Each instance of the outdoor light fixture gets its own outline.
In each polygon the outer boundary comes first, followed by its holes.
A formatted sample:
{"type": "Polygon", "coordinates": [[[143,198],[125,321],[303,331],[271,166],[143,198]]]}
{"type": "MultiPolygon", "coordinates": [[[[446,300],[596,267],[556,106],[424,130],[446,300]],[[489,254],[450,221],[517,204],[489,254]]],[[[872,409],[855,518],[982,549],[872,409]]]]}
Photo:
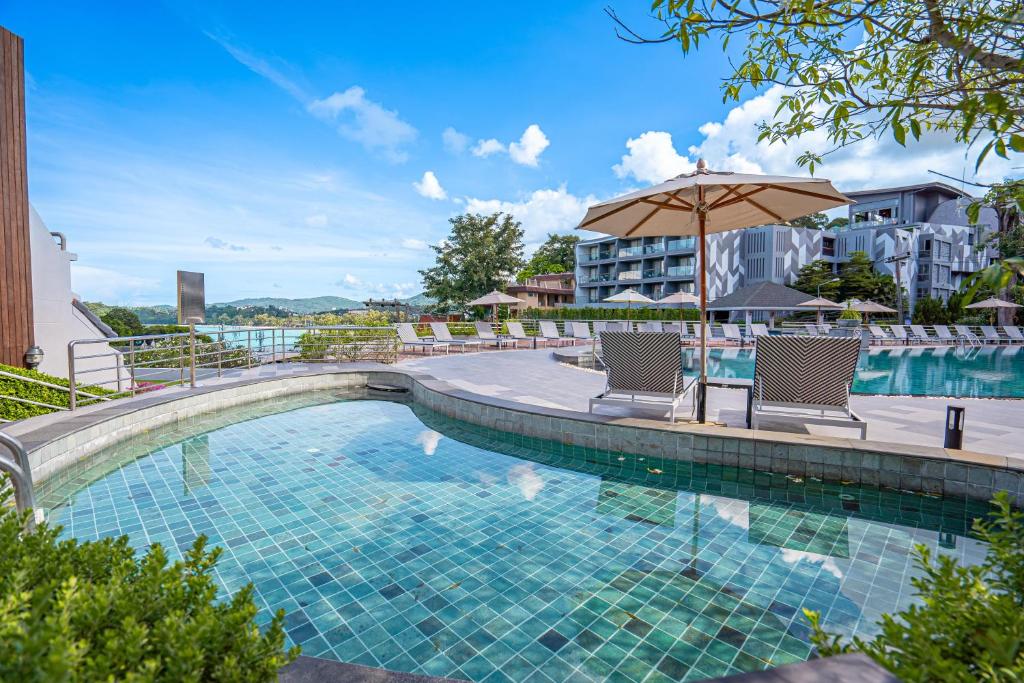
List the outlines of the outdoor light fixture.
{"type": "Polygon", "coordinates": [[[33,345],[27,349],[24,355],[24,360],[25,364],[28,369],[36,369],[41,363],[44,357],[44,352],[39,346],[33,345]]]}

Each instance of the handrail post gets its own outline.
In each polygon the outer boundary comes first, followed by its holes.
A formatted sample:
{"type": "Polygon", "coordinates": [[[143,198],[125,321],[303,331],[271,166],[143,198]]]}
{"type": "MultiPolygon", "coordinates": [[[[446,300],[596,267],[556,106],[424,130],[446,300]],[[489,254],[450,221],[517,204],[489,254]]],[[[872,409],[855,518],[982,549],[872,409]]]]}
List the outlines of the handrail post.
{"type": "Polygon", "coordinates": [[[224,333],[222,329],[220,336],[220,347],[217,352],[217,370],[218,378],[222,377],[222,364],[223,354],[226,346],[224,333]]]}
{"type": "Polygon", "coordinates": [[[196,388],[196,372],[195,323],[190,321],[189,326],[190,365],[190,388],[196,388]]]}
{"type": "Polygon", "coordinates": [[[75,369],[74,340],[68,344],[68,358],[69,380],[69,410],[74,411],[76,408],[76,386],[75,369]]]}
{"type": "Polygon", "coordinates": [[[21,512],[31,509],[32,513],[28,521],[29,530],[34,528],[37,518],[41,519],[37,513],[30,465],[28,455],[20,441],[11,435],[0,432],[0,444],[6,447],[13,456],[13,460],[0,455],[0,469],[10,473],[15,495],[16,508],[21,512]]]}
{"type": "Polygon", "coordinates": [[[247,332],[247,369],[251,369],[252,365],[252,334],[250,328],[247,332]]]}

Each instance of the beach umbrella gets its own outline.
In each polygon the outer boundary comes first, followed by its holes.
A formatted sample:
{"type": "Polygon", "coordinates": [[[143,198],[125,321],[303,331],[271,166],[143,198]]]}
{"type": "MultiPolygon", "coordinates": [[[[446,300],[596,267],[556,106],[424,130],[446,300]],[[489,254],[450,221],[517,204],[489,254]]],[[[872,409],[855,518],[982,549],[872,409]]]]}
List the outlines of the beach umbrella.
{"type": "Polygon", "coordinates": [[[707,343],[706,337],[707,279],[706,235],[772,223],[777,224],[852,202],[837,191],[828,180],[820,179],[710,171],[703,159],[698,161],[695,172],[680,175],[661,184],[593,205],[588,210],[578,228],[627,238],[651,236],[698,236],[700,259],[699,291],[701,314],[700,335],[701,352],[698,420],[703,422],[705,415],[704,398],[706,387],[707,343]]]}
{"type": "Polygon", "coordinates": [[[700,299],[691,293],[679,291],[656,301],[657,305],[678,305],[680,308],[680,321],[683,322],[683,305],[688,304],[700,304],[700,299]]]}
{"type": "Polygon", "coordinates": [[[897,310],[870,300],[860,302],[862,301],[848,303],[848,307],[861,313],[869,313],[867,314],[877,313],[894,314],[899,312],[897,310]]]}
{"type": "Polygon", "coordinates": [[[627,303],[627,320],[630,320],[630,308],[633,303],[640,304],[647,304],[656,303],[652,299],[638,292],[631,288],[629,288],[619,293],[608,297],[602,301],[610,303],[627,303]]]}
{"type": "Polygon", "coordinates": [[[508,305],[525,304],[526,302],[522,300],[503,293],[497,290],[495,290],[487,294],[474,300],[469,302],[469,305],[493,306],[492,317],[494,322],[498,322],[497,307],[500,305],[508,305]]]}
{"type": "Polygon", "coordinates": [[[822,297],[819,297],[796,305],[801,308],[817,308],[817,323],[822,324],[822,308],[835,309],[839,309],[843,308],[842,305],[822,297]]]}
{"type": "Polygon", "coordinates": [[[1001,309],[1014,309],[1021,308],[1021,305],[993,297],[991,297],[982,301],[967,305],[965,308],[970,309],[991,309],[994,315],[996,310],[1001,309]]]}

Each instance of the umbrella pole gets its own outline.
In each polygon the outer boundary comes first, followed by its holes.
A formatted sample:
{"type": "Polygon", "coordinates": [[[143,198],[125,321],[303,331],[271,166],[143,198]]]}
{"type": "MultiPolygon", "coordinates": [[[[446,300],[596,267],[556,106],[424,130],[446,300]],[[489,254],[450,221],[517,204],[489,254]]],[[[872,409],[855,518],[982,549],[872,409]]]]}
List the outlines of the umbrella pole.
{"type": "Polygon", "coordinates": [[[697,209],[699,222],[700,260],[700,307],[701,311],[700,322],[700,374],[698,386],[697,422],[702,423],[706,422],[706,359],[707,343],[706,336],[707,291],[706,235],[706,216],[703,209],[704,197],[704,191],[702,186],[698,185],[697,209]]]}

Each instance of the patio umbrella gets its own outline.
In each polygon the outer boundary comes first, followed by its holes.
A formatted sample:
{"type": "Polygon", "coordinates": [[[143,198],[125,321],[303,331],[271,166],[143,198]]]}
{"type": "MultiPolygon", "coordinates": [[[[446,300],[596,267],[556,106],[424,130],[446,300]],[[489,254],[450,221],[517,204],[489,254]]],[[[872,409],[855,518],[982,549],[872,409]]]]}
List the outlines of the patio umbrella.
{"type": "Polygon", "coordinates": [[[679,291],[656,301],[657,305],[678,305],[680,308],[680,321],[683,321],[683,310],[682,306],[685,304],[700,304],[700,299],[691,293],[679,291]]]}
{"type": "Polygon", "coordinates": [[[700,263],[700,306],[701,310],[700,341],[701,346],[699,420],[703,423],[705,415],[703,399],[706,387],[706,346],[707,276],[706,235],[770,223],[780,224],[790,220],[850,203],[849,199],[837,191],[828,180],[805,178],[710,171],[702,158],[694,172],[678,176],[658,185],[591,206],[577,228],[624,237],[699,235],[700,263]]]}
{"type": "Polygon", "coordinates": [[[881,313],[894,314],[899,312],[897,310],[869,300],[868,301],[858,302],[849,304],[850,309],[863,313],[881,313]]]}
{"type": "Polygon", "coordinates": [[[612,303],[627,303],[627,320],[630,320],[630,308],[632,303],[645,304],[656,303],[652,299],[638,292],[631,288],[629,288],[619,293],[608,297],[602,301],[612,303]]]}
{"type": "Polygon", "coordinates": [[[822,324],[822,308],[837,309],[841,309],[842,305],[822,297],[818,297],[809,301],[798,304],[798,307],[803,308],[817,308],[817,323],[822,324]]]}
{"type": "Polygon", "coordinates": [[[999,309],[1014,309],[1021,308],[1021,305],[993,297],[991,297],[982,301],[967,305],[965,308],[970,309],[993,309],[993,315],[995,311],[999,309]]]}
{"type": "Polygon", "coordinates": [[[489,305],[493,307],[492,317],[494,322],[497,322],[497,309],[498,305],[509,305],[524,304],[527,302],[503,293],[497,290],[495,290],[487,294],[474,300],[469,302],[469,305],[489,305]]]}

